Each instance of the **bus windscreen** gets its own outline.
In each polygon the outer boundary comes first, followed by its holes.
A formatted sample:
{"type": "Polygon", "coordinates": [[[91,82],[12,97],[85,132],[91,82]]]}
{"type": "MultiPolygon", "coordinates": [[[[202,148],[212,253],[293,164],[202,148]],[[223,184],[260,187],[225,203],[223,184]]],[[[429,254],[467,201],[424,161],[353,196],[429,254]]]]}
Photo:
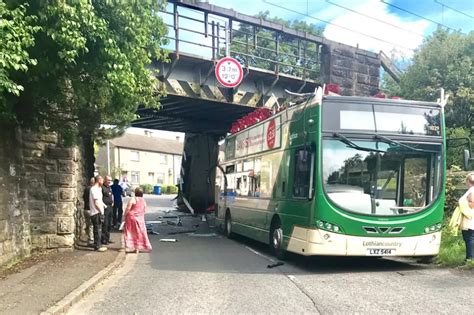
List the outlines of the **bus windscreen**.
{"type": "Polygon", "coordinates": [[[441,136],[441,122],[440,111],[438,108],[388,105],[372,104],[366,104],[330,103],[323,107],[323,131],[332,131],[336,132],[340,131],[359,132],[395,134],[433,136],[441,136]]]}

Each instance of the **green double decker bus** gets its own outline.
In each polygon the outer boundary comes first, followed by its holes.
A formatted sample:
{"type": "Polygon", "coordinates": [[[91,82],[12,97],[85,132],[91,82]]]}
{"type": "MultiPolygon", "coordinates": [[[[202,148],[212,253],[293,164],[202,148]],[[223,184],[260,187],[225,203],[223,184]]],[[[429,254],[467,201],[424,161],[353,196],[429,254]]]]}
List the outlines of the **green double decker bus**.
{"type": "Polygon", "coordinates": [[[445,197],[444,191],[445,175],[445,139],[443,106],[437,103],[363,97],[323,96],[321,92],[302,96],[302,100],[282,111],[226,138],[220,165],[221,172],[216,176],[217,187],[220,191],[217,210],[217,223],[229,236],[235,233],[269,244],[273,253],[280,258],[287,252],[306,255],[363,256],[433,256],[439,252],[445,197]]]}

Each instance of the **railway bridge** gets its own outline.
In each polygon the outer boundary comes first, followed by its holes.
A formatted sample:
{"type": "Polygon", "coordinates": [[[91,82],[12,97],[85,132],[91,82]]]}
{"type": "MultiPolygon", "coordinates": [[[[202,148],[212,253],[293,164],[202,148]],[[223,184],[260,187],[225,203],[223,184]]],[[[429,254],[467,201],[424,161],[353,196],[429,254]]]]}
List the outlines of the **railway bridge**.
{"type": "Polygon", "coordinates": [[[283,105],[288,101],[285,89],[301,93],[314,91],[317,87],[327,83],[338,84],[341,95],[373,95],[378,92],[381,66],[397,81],[399,72],[383,53],[376,53],[345,45],[309,33],[291,29],[285,26],[210,4],[188,0],[170,0],[161,14],[168,28],[168,38],[169,62],[155,62],[154,67],[158,70],[159,88],[167,95],[161,100],[162,106],[159,110],[138,109],[139,118],[133,123],[134,127],[182,132],[186,133],[182,170],[183,193],[196,211],[203,211],[214,199],[214,190],[208,179],[212,182],[218,154],[218,142],[227,132],[234,121],[259,107],[273,107],[283,105]],[[243,65],[243,80],[236,88],[227,88],[218,84],[215,75],[216,61],[226,56],[232,56],[243,65]]]}

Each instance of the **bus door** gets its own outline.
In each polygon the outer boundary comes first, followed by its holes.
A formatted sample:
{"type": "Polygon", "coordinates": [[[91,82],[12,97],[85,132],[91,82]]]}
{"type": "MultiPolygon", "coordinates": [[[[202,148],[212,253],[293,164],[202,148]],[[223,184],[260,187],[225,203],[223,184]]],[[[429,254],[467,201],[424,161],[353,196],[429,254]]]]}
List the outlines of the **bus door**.
{"type": "Polygon", "coordinates": [[[286,199],[284,208],[280,205],[284,223],[287,230],[283,230],[285,235],[290,235],[294,225],[301,226],[308,226],[310,222],[313,198],[314,196],[315,151],[314,146],[300,146],[291,151],[291,158],[290,162],[288,190],[286,192],[286,199]]]}

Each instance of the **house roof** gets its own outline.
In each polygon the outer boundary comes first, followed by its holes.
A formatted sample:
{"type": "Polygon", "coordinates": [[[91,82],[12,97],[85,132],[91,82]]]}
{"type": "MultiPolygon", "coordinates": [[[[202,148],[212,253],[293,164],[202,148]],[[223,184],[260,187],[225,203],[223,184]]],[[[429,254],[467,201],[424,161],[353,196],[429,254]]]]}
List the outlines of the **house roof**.
{"type": "Polygon", "coordinates": [[[183,153],[183,146],[185,145],[177,140],[173,140],[154,137],[131,134],[125,133],[123,136],[110,140],[111,144],[117,147],[132,149],[143,151],[147,151],[164,153],[180,155],[183,153]]]}

